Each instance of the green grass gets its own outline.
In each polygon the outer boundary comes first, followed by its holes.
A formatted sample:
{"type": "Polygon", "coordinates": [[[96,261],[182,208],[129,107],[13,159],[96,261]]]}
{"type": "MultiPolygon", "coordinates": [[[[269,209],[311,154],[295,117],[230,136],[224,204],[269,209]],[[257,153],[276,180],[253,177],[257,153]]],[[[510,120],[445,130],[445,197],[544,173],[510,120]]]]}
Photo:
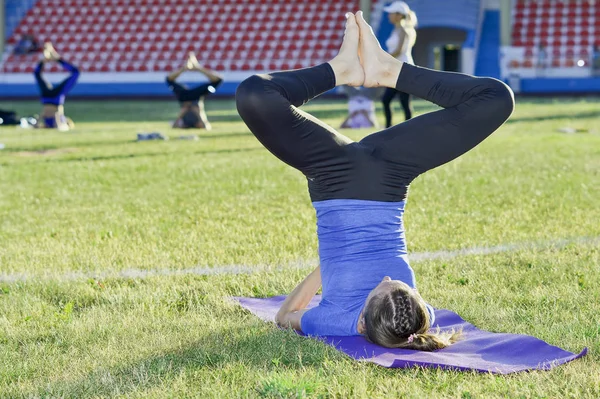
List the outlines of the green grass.
{"type": "MultiPolygon", "coordinates": [[[[0,276],[24,276],[22,281],[0,283],[0,397],[154,397],[228,397],[293,398],[301,397],[596,398],[600,396],[600,250],[597,242],[581,240],[565,246],[545,245],[502,253],[413,262],[421,292],[434,306],[453,309],[478,327],[492,331],[530,334],[574,352],[589,346],[589,356],[550,371],[501,376],[420,369],[392,370],[353,361],[330,348],[261,322],[226,299],[231,295],[266,296],[288,293],[308,272],[289,265],[317,258],[314,213],[307,194],[305,179],[264,150],[238,118],[232,101],[211,101],[206,105],[215,130],[200,133],[200,141],[134,142],[137,131],[160,131],[174,138],[181,133],[167,127],[178,106],[173,102],[71,102],[66,107],[78,128],[68,133],[0,128],[0,143],[7,145],[0,153],[0,276]],[[144,279],[118,277],[129,269],[172,270],[228,265],[256,266],[254,274],[156,276],[144,279]]],[[[412,185],[405,218],[409,249],[418,252],[525,243],[541,243],[600,236],[600,101],[596,99],[520,100],[513,118],[487,141],[464,157],[419,177],[412,185]],[[567,126],[591,131],[568,136],[555,130],[567,126]]],[[[313,102],[305,108],[337,127],[345,113],[343,102],[313,102]]],[[[38,111],[36,102],[0,104],[29,115],[38,111]]],[[[416,103],[417,114],[435,109],[423,102],[416,103]]],[[[370,131],[344,132],[356,140],[370,131]]]]}

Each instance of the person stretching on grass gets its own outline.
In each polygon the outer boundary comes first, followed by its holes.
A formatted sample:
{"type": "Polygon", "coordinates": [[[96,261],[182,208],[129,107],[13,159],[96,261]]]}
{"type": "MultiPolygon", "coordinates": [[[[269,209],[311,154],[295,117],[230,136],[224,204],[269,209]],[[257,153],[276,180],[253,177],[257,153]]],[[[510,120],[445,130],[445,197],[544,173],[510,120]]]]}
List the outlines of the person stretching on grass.
{"type": "Polygon", "coordinates": [[[185,66],[167,76],[166,83],[173,92],[180,104],[180,113],[172,126],[175,128],[202,128],[210,131],[211,126],[207,118],[204,107],[204,97],[215,92],[217,87],[221,84],[223,80],[221,76],[215,72],[207,68],[201,66],[198,62],[193,52],[190,52],[187,60],[185,66]],[[202,73],[208,78],[210,82],[190,89],[181,84],[177,83],[176,80],[184,71],[197,71],[202,73]]]}
{"type": "Polygon", "coordinates": [[[429,331],[436,314],[417,291],[414,273],[409,265],[402,219],[409,184],[420,174],[453,160],[476,146],[506,121],[515,107],[512,92],[504,83],[492,78],[480,78],[458,73],[440,72],[404,63],[392,57],[381,48],[360,10],[356,15],[348,12],[344,39],[338,55],[329,62],[310,68],[251,76],[239,85],[236,95],[237,110],[246,124],[261,143],[280,160],[299,170],[306,176],[311,200],[316,210],[320,265],[299,284],[285,300],[276,316],[277,324],[317,336],[342,336],[363,335],[372,342],[387,347],[395,347],[429,351],[445,347],[457,339],[459,333],[429,331]],[[444,109],[417,117],[354,142],[319,120],[297,108],[311,99],[340,85],[395,88],[433,102],[444,109]],[[306,307],[322,284],[322,300],[318,306],[307,311],[306,307]]]}
{"type": "Polygon", "coordinates": [[[34,75],[41,94],[41,100],[43,107],[41,117],[36,127],[45,128],[56,128],[62,131],[66,131],[75,127],[72,121],[64,115],[64,104],[66,95],[75,85],[79,76],[79,69],[62,59],[50,42],[44,44],[43,54],[44,58],[39,63],[34,71],[34,75]],[[70,75],[55,87],[43,77],[42,73],[45,65],[47,62],[58,62],[66,70],[70,72],[70,75]]]}

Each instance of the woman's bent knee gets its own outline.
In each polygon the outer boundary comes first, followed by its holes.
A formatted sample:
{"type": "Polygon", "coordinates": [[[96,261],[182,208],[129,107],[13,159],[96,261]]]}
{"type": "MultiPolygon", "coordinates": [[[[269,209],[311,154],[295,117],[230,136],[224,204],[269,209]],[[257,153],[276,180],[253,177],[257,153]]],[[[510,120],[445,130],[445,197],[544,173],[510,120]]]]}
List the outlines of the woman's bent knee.
{"type": "Polygon", "coordinates": [[[243,81],[239,84],[236,90],[236,102],[244,103],[260,95],[264,91],[265,83],[266,79],[258,75],[252,75],[243,81]]]}
{"type": "Polygon", "coordinates": [[[237,88],[235,98],[238,111],[242,117],[249,112],[256,112],[264,101],[265,86],[268,81],[265,77],[257,75],[253,75],[240,83],[237,88]]]}
{"type": "Polygon", "coordinates": [[[490,90],[492,90],[494,98],[496,105],[497,112],[498,112],[505,116],[506,119],[511,115],[514,110],[515,106],[514,94],[511,88],[503,82],[499,80],[492,78],[485,78],[487,81],[487,85],[490,90]]]}

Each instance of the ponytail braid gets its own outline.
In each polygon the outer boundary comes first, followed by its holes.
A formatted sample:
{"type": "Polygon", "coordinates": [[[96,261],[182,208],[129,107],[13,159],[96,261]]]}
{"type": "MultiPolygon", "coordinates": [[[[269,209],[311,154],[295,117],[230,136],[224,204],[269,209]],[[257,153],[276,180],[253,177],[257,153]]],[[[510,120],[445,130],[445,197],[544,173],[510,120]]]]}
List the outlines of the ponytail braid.
{"type": "Polygon", "coordinates": [[[398,289],[390,293],[383,293],[371,298],[365,307],[364,314],[366,334],[367,339],[382,346],[392,348],[401,348],[427,351],[431,351],[443,348],[457,341],[461,337],[461,332],[440,332],[439,328],[434,332],[428,332],[430,325],[429,315],[424,301],[416,292],[403,289],[398,289]]]}

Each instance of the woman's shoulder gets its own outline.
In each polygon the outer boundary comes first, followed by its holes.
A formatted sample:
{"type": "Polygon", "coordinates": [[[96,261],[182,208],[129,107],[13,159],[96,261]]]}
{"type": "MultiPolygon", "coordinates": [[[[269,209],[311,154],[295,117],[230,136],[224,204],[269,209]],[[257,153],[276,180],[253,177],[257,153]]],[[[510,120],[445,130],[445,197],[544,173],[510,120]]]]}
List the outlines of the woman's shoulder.
{"type": "Polygon", "coordinates": [[[345,309],[330,302],[322,301],[319,305],[306,311],[302,316],[301,321],[301,329],[303,333],[313,336],[349,336],[358,335],[357,327],[358,317],[362,308],[354,309],[345,309]]]}

